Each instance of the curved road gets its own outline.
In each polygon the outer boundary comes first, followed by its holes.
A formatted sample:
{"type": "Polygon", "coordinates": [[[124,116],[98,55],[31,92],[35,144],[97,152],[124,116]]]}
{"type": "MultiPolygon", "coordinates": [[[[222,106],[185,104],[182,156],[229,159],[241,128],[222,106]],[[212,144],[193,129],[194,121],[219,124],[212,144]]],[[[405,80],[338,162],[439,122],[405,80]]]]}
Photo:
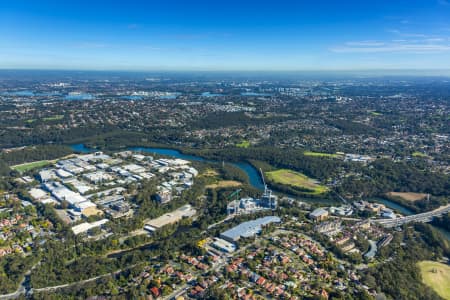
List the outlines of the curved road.
{"type": "Polygon", "coordinates": [[[395,219],[378,219],[374,221],[387,228],[395,227],[412,222],[421,222],[423,223],[430,222],[434,217],[443,215],[450,212],[450,204],[447,204],[436,209],[428,212],[417,214],[395,219]]]}
{"type": "MultiPolygon", "coordinates": [[[[26,273],[24,278],[21,283],[17,291],[9,294],[0,295],[1,300],[11,299],[15,299],[19,297],[19,296],[23,294],[27,295],[32,294],[35,290],[36,292],[51,291],[68,287],[79,284],[82,284],[98,280],[98,279],[109,276],[118,274],[125,270],[132,268],[143,263],[138,263],[116,271],[115,272],[103,274],[98,276],[70,283],[47,287],[34,289],[29,286],[27,287],[25,283],[29,280],[29,276],[31,272],[31,270],[26,273]]],[[[36,266],[36,265],[32,267],[34,268],[36,266]]]]}

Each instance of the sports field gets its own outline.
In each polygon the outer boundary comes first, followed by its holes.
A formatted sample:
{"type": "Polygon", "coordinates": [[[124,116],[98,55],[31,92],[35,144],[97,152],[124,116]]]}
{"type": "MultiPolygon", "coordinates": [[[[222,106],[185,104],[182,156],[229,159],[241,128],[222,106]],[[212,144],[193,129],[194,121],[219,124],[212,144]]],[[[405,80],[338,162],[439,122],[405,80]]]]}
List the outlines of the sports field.
{"type": "Polygon", "coordinates": [[[429,157],[429,156],[421,152],[415,151],[417,152],[413,152],[412,155],[414,157],[418,157],[425,158],[429,157]]]}
{"type": "Polygon", "coordinates": [[[445,299],[450,300],[450,266],[442,263],[430,261],[422,261],[417,264],[420,269],[422,277],[422,281],[428,286],[432,288],[438,295],[445,299]]]}
{"type": "Polygon", "coordinates": [[[312,194],[321,194],[327,192],[328,190],[327,186],[320,185],[314,180],[301,173],[286,169],[281,169],[265,173],[268,179],[273,182],[294,187],[310,190],[312,194]]]}
{"type": "Polygon", "coordinates": [[[64,118],[64,116],[62,115],[56,115],[54,116],[43,118],[44,121],[51,121],[60,120],[64,118]]]}
{"type": "Polygon", "coordinates": [[[45,160],[41,160],[43,161],[39,161],[27,163],[16,165],[11,167],[11,169],[21,172],[25,172],[33,169],[43,167],[48,165],[51,164],[51,161],[45,160]]]}
{"type": "Polygon", "coordinates": [[[323,153],[319,152],[306,151],[302,153],[306,156],[318,157],[322,157],[337,158],[340,157],[336,154],[323,153]]]}
{"type": "Polygon", "coordinates": [[[250,147],[250,142],[248,140],[244,140],[239,143],[235,145],[238,147],[241,148],[246,148],[250,147]]]}

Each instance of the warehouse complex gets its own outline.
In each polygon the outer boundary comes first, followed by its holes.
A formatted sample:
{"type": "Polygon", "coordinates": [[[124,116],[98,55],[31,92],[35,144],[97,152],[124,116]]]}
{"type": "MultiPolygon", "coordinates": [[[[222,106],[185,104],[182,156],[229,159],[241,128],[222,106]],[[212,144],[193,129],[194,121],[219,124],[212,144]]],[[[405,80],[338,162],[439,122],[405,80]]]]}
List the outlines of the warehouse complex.
{"type": "Polygon", "coordinates": [[[242,237],[246,238],[254,236],[262,231],[262,227],[271,223],[280,223],[281,219],[276,216],[267,216],[265,217],[254,220],[245,222],[238,225],[222,233],[221,233],[220,237],[225,240],[231,242],[236,242],[242,237]]]}

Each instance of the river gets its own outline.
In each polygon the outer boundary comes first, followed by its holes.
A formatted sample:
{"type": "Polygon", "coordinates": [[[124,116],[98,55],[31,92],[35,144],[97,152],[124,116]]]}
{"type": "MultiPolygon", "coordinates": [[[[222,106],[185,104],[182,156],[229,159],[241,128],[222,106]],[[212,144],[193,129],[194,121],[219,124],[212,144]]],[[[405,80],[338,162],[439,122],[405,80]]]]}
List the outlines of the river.
{"type": "MultiPolygon", "coordinates": [[[[133,151],[150,153],[168,156],[187,160],[204,162],[217,163],[223,163],[215,160],[210,160],[194,155],[183,154],[183,153],[177,150],[171,149],[162,148],[142,147],[134,147],[128,149],[133,151]]],[[[242,162],[228,163],[227,163],[236,167],[246,173],[249,179],[250,184],[257,189],[262,190],[264,189],[264,185],[261,179],[259,171],[247,162],[242,162]]]]}
{"type": "MultiPolygon", "coordinates": [[[[195,155],[184,154],[178,150],[166,148],[146,147],[128,147],[127,150],[139,152],[143,152],[153,154],[157,154],[177,158],[193,161],[205,162],[214,163],[222,163],[222,161],[208,159],[195,155]]],[[[242,171],[248,176],[250,185],[258,190],[263,191],[264,189],[264,184],[261,176],[260,171],[247,162],[242,161],[240,162],[224,162],[238,168],[242,171]]],[[[337,203],[329,200],[323,199],[316,199],[300,198],[296,196],[285,194],[286,195],[304,202],[311,202],[330,205],[337,203]]],[[[92,148],[87,147],[83,144],[75,144],[70,147],[75,151],[81,153],[91,153],[97,150],[92,148]]]]}
{"type": "Polygon", "coordinates": [[[397,203],[383,198],[372,198],[368,200],[370,200],[375,202],[384,204],[385,206],[398,212],[406,216],[415,214],[412,210],[397,203]]]}
{"type": "MultiPolygon", "coordinates": [[[[164,148],[142,147],[131,147],[126,150],[156,154],[178,158],[193,161],[207,162],[214,163],[222,163],[221,161],[209,160],[199,156],[193,155],[184,154],[177,150],[164,148]]],[[[249,179],[249,183],[255,188],[259,190],[264,190],[264,185],[261,178],[259,171],[247,162],[225,162],[236,167],[243,171],[247,175],[249,179]]],[[[75,144],[70,146],[74,151],[82,153],[88,153],[93,152],[96,150],[87,147],[83,144],[75,144]]]]}
{"type": "MultiPolygon", "coordinates": [[[[184,154],[177,150],[165,148],[141,147],[130,147],[128,150],[140,152],[152,153],[177,158],[194,161],[217,163],[222,163],[221,161],[209,160],[199,156],[194,155],[184,154]]],[[[238,168],[247,174],[250,184],[255,188],[259,190],[264,190],[264,185],[259,171],[247,162],[226,162],[238,168]]],[[[410,215],[415,214],[411,210],[399,204],[383,198],[372,198],[371,200],[381,203],[392,209],[397,211],[404,215],[410,215]]],[[[70,145],[75,152],[88,153],[95,151],[95,149],[88,148],[83,144],[70,145]]],[[[438,227],[432,226],[439,231],[450,241],[450,232],[438,227]]]]}
{"type": "MultiPolygon", "coordinates": [[[[374,198],[370,200],[372,200],[385,205],[385,206],[390,208],[406,216],[415,214],[414,212],[407,208],[399,204],[389,200],[382,198],[374,198]]],[[[434,228],[440,232],[450,241],[450,232],[440,227],[439,227],[432,225],[434,228]]]]}

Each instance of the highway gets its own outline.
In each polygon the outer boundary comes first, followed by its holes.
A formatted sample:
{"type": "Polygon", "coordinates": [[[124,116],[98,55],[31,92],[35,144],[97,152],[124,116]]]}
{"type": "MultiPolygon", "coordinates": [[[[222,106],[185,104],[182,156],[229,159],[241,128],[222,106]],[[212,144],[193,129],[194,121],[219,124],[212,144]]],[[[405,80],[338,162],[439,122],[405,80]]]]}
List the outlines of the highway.
{"type": "Polygon", "coordinates": [[[403,217],[395,219],[378,219],[374,221],[378,223],[387,228],[391,228],[403,225],[412,222],[423,222],[421,223],[429,222],[435,217],[443,215],[450,212],[450,204],[447,204],[436,209],[432,211],[403,217]]]}

